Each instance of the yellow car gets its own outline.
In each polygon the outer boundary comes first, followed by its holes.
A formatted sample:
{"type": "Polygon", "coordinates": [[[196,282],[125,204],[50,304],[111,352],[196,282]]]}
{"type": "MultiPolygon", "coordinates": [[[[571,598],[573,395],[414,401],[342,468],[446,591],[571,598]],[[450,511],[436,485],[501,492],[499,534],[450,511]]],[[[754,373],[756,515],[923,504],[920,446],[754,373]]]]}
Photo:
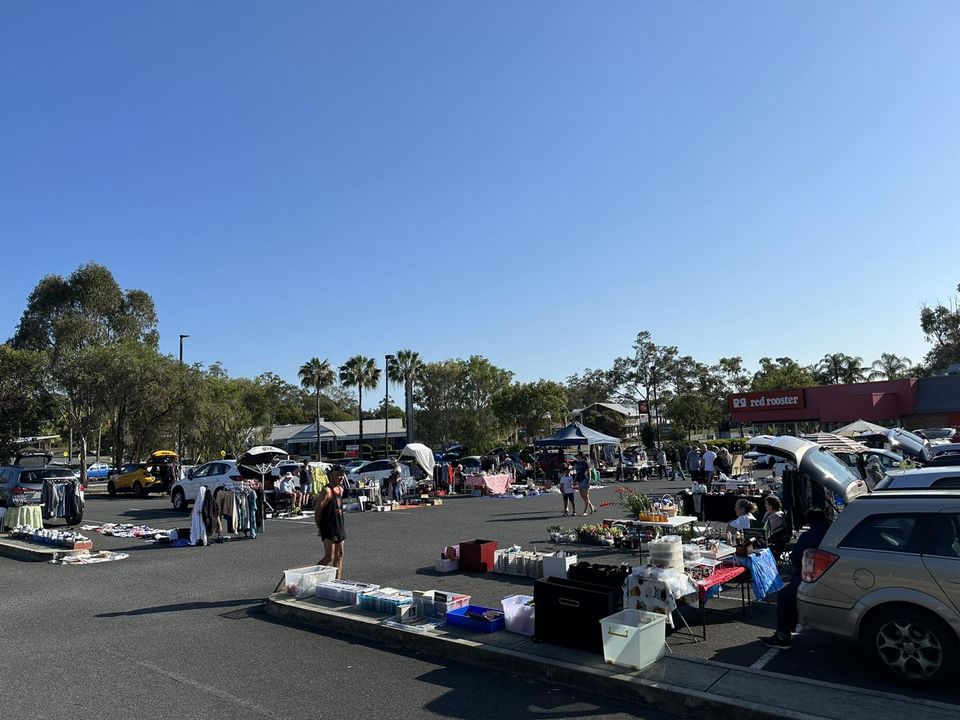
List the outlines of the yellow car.
{"type": "Polygon", "coordinates": [[[123,466],[118,474],[111,477],[107,484],[107,490],[110,495],[115,495],[122,492],[131,492],[140,497],[144,497],[151,492],[161,492],[163,488],[161,480],[150,473],[147,463],[132,463],[123,466]]]}

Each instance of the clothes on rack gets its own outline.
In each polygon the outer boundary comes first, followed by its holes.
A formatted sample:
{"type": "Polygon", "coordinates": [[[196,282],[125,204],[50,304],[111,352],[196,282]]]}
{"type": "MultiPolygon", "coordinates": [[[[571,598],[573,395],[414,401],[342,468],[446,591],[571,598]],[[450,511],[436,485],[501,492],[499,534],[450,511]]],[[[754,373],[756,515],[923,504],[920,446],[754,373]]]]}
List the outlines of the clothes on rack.
{"type": "Polygon", "coordinates": [[[49,478],[45,478],[41,490],[41,503],[43,507],[42,514],[45,519],[71,517],[78,517],[81,513],[81,502],[77,481],[58,482],[49,478]]]}
{"type": "Polygon", "coordinates": [[[206,527],[203,516],[203,507],[208,493],[206,486],[199,486],[198,493],[191,515],[190,545],[208,545],[208,540],[206,527]]]}

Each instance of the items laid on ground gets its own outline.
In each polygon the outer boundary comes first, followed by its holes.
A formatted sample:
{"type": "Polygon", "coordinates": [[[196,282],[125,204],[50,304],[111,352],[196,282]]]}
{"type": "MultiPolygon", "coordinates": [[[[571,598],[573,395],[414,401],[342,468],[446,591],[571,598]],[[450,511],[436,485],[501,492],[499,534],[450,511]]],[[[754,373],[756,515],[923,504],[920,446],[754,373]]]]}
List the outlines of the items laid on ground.
{"type": "Polygon", "coordinates": [[[76,532],[37,528],[29,526],[18,526],[10,529],[9,534],[11,538],[26,542],[30,542],[48,546],[73,550],[88,550],[92,548],[92,543],[89,538],[76,532]]]}
{"type": "Polygon", "coordinates": [[[126,553],[106,551],[101,551],[94,554],[87,553],[72,555],[50,561],[51,564],[74,565],[82,565],[95,564],[126,559],[130,556],[126,553]]]}

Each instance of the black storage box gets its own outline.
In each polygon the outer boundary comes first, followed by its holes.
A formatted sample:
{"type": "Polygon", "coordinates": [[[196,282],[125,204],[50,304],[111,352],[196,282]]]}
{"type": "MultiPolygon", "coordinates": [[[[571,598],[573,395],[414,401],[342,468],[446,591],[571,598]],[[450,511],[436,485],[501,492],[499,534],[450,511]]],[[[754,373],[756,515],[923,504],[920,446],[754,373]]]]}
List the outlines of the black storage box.
{"type": "Polygon", "coordinates": [[[582,561],[568,568],[568,579],[615,588],[621,591],[627,576],[631,573],[631,568],[628,564],[619,566],[582,561]]]}
{"type": "Polygon", "coordinates": [[[602,654],[603,650],[600,620],[622,610],[623,589],[554,577],[536,580],[534,585],[535,623],[534,640],[602,654]]]}

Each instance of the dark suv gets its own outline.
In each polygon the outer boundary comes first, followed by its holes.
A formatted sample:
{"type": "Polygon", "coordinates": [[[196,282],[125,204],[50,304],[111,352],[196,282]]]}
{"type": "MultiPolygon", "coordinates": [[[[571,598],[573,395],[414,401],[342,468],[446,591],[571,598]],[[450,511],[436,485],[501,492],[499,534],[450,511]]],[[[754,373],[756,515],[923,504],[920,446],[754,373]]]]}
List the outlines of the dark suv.
{"type": "MultiPolygon", "coordinates": [[[[0,506],[7,507],[40,503],[44,480],[49,479],[75,483],[75,477],[69,467],[35,462],[40,458],[24,457],[18,460],[18,464],[0,468],[0,506]]],[[[84,506],[82,489],[80,493],[79,513],[66,518],[67,525],[77,525],[82,521],[84,506]]]]}

